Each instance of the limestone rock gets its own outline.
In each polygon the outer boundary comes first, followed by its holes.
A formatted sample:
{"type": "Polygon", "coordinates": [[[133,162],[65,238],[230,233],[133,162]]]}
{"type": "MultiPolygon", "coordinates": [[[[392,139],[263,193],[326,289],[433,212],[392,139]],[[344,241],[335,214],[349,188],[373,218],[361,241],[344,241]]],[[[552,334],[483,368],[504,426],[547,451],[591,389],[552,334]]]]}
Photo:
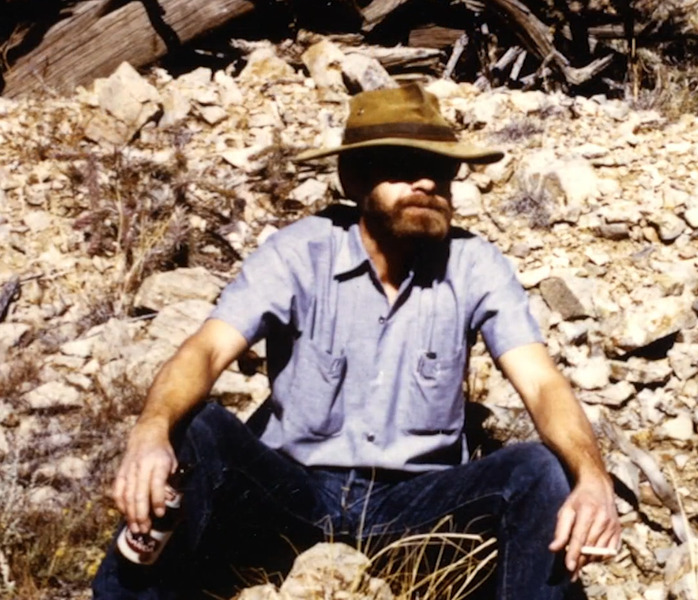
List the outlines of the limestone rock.
{"type": "Polygon", "coordinates": [[[311,206],[317,202],[324,200],[328,191],[329,187],[327,183],[316,179],[308,179],[291,191],[289,197],[307,206],[311,206]]]}
{"type": "Polygon", "coordinates": [[[681,218],[670,212],[665,211],[657,215],[651,217],[651,222],[657,228],[659,236],[662,242],[668,243],[672,242],[682,234],[686,227],[686,223],[681,218]]]}
{"type": "Polygon", "coordinates": [[[651,361],[638,357],[632,357],[625,361],[613,360],[609,361],[611,376],[614,380],[647,385],[659,384],[666,383],[672,375],[672,370],[667,360],[663,359],[651,361]]]}
{"type": "Polygon", "coordinates": [[[169,305],[162,309],[155,318],[148,329],[148,333],[151,338],[166,341],[169,345],[177,346],[196,331],[203,323],[213,309],[213,305],[205,300],[197,299],[191,299],[169,305]]]}
{"type": "Polygon", "coordinates": [[[83,404],[80,393],[73,387],[61,382],[53,381],[44,384],[32,390],[24,395],[23,399],[32,410],[37,411],[57,411],[81,408],[83,404]]]}
{"type": "Polygon", "coordinates": [[[369,91],[378,89],[393,88],[399,86],[377,59],[358,53],[349,53],[344,58],[341,63],[342,70],[344,77],[348,82],[351,87],[361,91],[369,91]]]}
{"type": "Polygon", "coordinates": [[[368,599],[364,592],[370,587],[374,588],[370,597],[376,600],[392,600],[393,597],[387,585],[371,585],[371,581],[366,572],[370,563],[366,556],[346,544],[338,543],[319,543],[297,557],[287,578],[279,590],[291,600],[305,600],[312,598],[344,597],[350,600],[368,599]]]}
{"type": "Polygon", "coordinates": [[[238,77],[238,82],[260,82],[264,83],[292,77],[296,74],[292,67],[277,55],[272,46],[255,49],[247,57],[247,63],[238,77]]]}
{"type": "Polygon", "coordinates": [[[584,318],[589,315],[579,300],[570,289],[563,279],[558,277],[551,277],[542,281],[539,286],[542,296],[551,309],[558,312],[564,320],[568,320],[584,318]]]}
{"type": "Polygon", "coordinates": [[[452,204],[456,215],[463,217],[479,216],[482,212],[482,196],[480,191],[474,183],[466,180],[467,181],[456,181],[451,184],[452,200],[452,204]]]}
{"type": "Polygon", "coordinates": [[[588,202],[599,196],[598,185],[598,178],[592,166],[583,158],[560,159],[549,151],[545,150],[528,155],[520,164],[516,174],[519,190],[526,196],[551,203],[557,218],[576,221],[578,215],[588,202]]]}
{"type": "Polygon", "coordinates": [[[258,585],[244,589],[241,593],[235,596],[235,600],[287,600],[288,596],[281,592],[279,592],[273,584],[264,584],[262,585],[258,585]]]}
{"type": "Polygon", "coordinates": [[[658,428],[657,433],[660,437],[680,441],[687,441],[694,436],[694,431],[693,420],[689,413],[682,413],[676,417],[667,420],[658,428]]]}
{"type": "Polygon", "coordinates": [[[635,388],[629,381],[621,381],[617,383],[608,385],[601,389],[593,391],[579,393],[580,400],[588,404],[600,404],[612,407],[619,407],[631,398],[635,393],[635,388]]]}
{"type": "Polygon", "coordinates": [[[692,328],[696,322],[696,317],[691,308],[691,302],[689,298],[683,297],[667,297],[658,299],[651,303],[633,307],[606,320],[604,328],[607,332],[607,348],[610,353],[618,355],[644,347],[653,342],[682,330],[692,328]]]}
{"type": "Polygon", "coordinates": [[[342,65],[345,59],[345,55],[336,44],[324,38],[323,40],[313,45],[303,53],[302,59],[311,76],[318,88],[334,91],[346,92],[342,71],[342,65]]]}
{"type": "Polygon", "coordinates": [[[148,277],[140,287],[134,299],[134,307],[143,308],[154,311],[159,311],[169,305],[188,300],[202,300],[210,303],[214,301],[218,296],[222,287],[221,281],[202,267],[180,268],[173,271],[159,272],[148,277]]]}
{"type": "Polygon", "coordinates": [[[21,340],[31,329],[29,325],[21,323],[0,323],[0,356],[5,352],[18,344],[21,340]]]}
{"type": "Polygon", "coordinates": [[[94,89],[100,109],[86,125],[85,134],[88,138],[99,143],[107,142],[116,145],[121,145],[131,140],[144,124],[158,113],[161,100],[158,90],[139,75],[137,71],[124,61],[109,78],[97,79],[94,83],[94,89]]]}
{"type": "Polygon", "coordinates": [[[594,357],[587,360],[585,363],[571,371],[570,376],[571,381],[578,387],[585,390],[593,390],[603,388],[608,384],[611,370],[607,360],[603,357],[594,357]]]}
{"type": "Polygon", "coordinates": [[[693,378],[698,372],[698,344],[674,344],[668,353],[669,364],[678,378],[683,381],[693,378]]]}
{"type": "Polygon", "coordinates": [[[665,582],[672,596],[676,600],[692,600],[695,598],[696,584],[697,586],[696,577],[695,566],[691,557],[698,555],[698,540],[693,539],[674,549],[667,560],[664,572],[665,582]]]}

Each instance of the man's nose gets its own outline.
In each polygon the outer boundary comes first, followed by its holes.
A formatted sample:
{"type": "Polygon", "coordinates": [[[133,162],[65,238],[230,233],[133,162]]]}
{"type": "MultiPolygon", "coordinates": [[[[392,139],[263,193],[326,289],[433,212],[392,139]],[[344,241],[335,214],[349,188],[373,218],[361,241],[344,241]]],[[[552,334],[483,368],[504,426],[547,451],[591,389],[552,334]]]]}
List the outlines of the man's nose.
{"type": "Polygon", "coordinates": [[[436,184],[435,180],[426,176],[422,176],[412,182],[411,186],[414,191],[423,191],[428,193],[433,192],[436,188],[436,184]]]}

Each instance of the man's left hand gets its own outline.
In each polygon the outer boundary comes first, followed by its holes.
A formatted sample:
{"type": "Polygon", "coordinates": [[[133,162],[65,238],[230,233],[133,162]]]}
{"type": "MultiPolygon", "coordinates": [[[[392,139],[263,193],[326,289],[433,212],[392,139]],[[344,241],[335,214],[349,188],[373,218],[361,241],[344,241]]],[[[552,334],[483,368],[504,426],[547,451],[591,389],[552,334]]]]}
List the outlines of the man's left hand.
{"type": "Polygon", "coordinates": [[[612,485],[608,477],[604,474],[579,479],[569,496],[558,512],[554,541],[548,546],[551,551],[556,552],[566,548],[565,565],[572,574],[573,582],[578,578],[580,569],[591,559],[582,553],[582,547],[588,546],[616,551],[620,543],[621,528],[615,505],[612,485]]]}

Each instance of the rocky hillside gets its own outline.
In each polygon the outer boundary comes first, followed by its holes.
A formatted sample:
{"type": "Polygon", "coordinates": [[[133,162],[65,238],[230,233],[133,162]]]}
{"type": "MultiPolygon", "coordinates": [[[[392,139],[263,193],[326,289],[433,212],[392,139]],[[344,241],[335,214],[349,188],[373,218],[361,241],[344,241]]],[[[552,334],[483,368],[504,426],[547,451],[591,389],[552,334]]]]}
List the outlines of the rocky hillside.
{"type": "MultiPolygon", "coordinates": [[[[337,143],[351,90],[396,83],[375,56],[347,52],[327,39],[303,53],[287,44],[246,43],[246,62],[225,72],[200,69],[176,78],[157,68],[144,78],[125,64],[113,75],[67,97],[45,96],[0,101],[0,486],[0,590],[9,598],[82,598],[116,521],[108,487],[126,436],[154,371],[208,312],[221,289],[250,251],[274,230],[341,197],[331,161],[313,166],[296,166],[289,158],[303,148],[337,143]]],[[[495,242],[514,261],[557,362],[572,381],[600,437],[609,468],[617,478],[618,502],[624,526],[622,551],[614,562],[587,566],[583,578],[589,599],[632,600],[696,599],[697,525],[698,271],[698,117],[692,114],[668,117],[656,111],[634,109],[622,101],[478,87],[424,77],[448,117],[465,138],[506,149],[505,160],[483,168],[461,170],[453,188],[458,223],[495,242]]],[[[487,427],[502,442],[535,435],[518,399],[479,346],[466,377],[472,398],[488,410],[487,427]]],[[[265,396],[264,348],[261,344],[223,376],[213,392],[227,406],[245,415],[265,396]]]]}

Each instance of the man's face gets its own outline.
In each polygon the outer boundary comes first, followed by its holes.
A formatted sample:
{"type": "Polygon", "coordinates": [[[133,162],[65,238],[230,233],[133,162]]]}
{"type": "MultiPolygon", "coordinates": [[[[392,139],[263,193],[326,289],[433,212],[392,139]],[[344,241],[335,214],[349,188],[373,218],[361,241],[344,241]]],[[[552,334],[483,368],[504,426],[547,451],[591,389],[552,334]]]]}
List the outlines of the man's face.
{"type": "Polygon", "coordinates": [[[459,162],[432,153],[402,148],[380,148],[367,153],[362,177],[366,177],[369,191],[363,202],[363,215],[368,224],[380,227],[397,238],[431,239],[442,240],[448,233],[453,212],[451,201],[450,185],[459,167],[459,162]]]}

